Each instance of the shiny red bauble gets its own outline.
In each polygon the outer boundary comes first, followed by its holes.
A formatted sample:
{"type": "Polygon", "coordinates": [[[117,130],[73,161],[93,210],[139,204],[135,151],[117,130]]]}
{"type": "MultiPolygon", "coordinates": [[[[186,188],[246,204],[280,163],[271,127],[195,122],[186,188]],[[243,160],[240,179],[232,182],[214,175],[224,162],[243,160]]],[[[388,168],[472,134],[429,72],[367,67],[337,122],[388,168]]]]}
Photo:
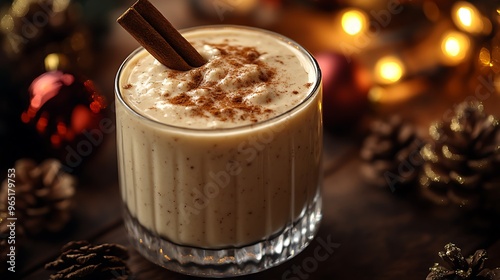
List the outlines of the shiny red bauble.
{"type": "Polygon", "coordinates": [[[102,142],[105,134],[102,130],[103,123],[108,125],[112,122],[106,115],[106,98],[96,90],[93,81],[66,71],[56,70],[46,72],[34,79],[29,88],[30,99],[28,107],[20,116],[22,122],[32,129],[39,137],[33,141],[39,141],[48,156],[56,157],[72,169],[78,166],[95,151],[102,142]]]}

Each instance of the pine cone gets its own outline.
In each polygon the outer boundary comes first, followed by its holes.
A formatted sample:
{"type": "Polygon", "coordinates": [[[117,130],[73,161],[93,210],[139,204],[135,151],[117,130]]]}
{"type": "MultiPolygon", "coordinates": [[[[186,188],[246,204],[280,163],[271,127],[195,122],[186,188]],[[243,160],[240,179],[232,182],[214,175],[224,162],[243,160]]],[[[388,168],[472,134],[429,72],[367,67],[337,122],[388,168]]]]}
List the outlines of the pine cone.
{"type": "Polygon", "coordinates": [[[62,253],[56,260],[45,265],[45,269],[50,270],[59,270],[50,276],[50,280],[66,279],[97,280],[101,279],[105,280],[112,279],[117,279],[122,280],[129,279],[131,273],[125,261],[129,256],[126,248],[117,244],[105,244],[93,246],[88,241],[73,241],[64,245],[61,251],[62,253]]]}
{"type": "Polygon", "coordinates": [[[413,126],[405,122],[398,116],[394,116],[386,121],[376,121],[371,125],[370,134],[364,141],[361,151],[361,157],[364,162],[362,166],[363,176],[370,182],[381,187],[385,186],[389,186],[392,192],[411,188],[412,184],[415,184],[418,172],[423,161],[419,153],[422,141],[419,138],[413,126]]]}
{"type": "MultiPolygon", "coordinates": [[[[76,181],[74,177],[62,171],[62,167],[59,161],[52,159],[46,160],[37,166],[34,161],[27,159],[20,159],[15,164],[15,215],[20,226],[22,226],[27,233],[34,235],[46,230],[50,232],[56,232],[61,230],[71,218],[71,209],[73,205],[73,199],[76,181]]],[[[6,211],[7,207],[8,191],[8,184],[6,179],[2,184],[0,191],[0,211],[6,211]]]]}
{"type": "Polygon", "coordinates": [[[483,106],[480,102],[460,103],[450,121],[435,124],[430,127],[430,134],[432,141],[422,148],[421,154],[425,161],[420,181],[423,195],[436,203],[445,205],[452,203],[473,208],[482,203],[486,203],[486,198],[500,198],[497,173],[500,167],[500,130],[498,121],[492,116],[484,113],[483,106]]]}
{"type": "Polygon", "coordinates": [[[461,250],[453,244],[450,243],[445,246],[445,252],[439,252],[439,257],[448,264],[448,267],[443,267],[437,263],[429,269],[431,271],[425,280],[500,280],[500,267],[492,270],[484,268],[484,264],[487,259],[487,254],[485,250],[477,250],[475,254],[465,259],[461,253],[461,250]]]}

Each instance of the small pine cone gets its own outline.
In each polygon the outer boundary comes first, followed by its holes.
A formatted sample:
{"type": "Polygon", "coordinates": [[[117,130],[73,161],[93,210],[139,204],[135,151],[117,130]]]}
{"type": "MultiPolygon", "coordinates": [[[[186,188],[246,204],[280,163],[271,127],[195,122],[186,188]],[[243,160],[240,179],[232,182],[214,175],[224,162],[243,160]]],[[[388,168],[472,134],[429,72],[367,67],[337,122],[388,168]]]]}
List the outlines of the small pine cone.
{"type": "Polygon", "coordinates": [[[484,113],[483,106],[480,102],[461,103],[456,109],[455,113],[448,122],[432,124],[429,131],[432,141],[422,148],[421,154],[425,161],[420,181],[423,196],[438,204],[446,205],[451,203],[470,208],[474,208],[481,204],[487,203],[489,199],[500,199],[498,171],[500,167],[500,127],[498,121],[492,116],[484,113]]]}
{"type": "Polygon", "coordinates": [[[419,153],[422,142],[418,136],[413,126],[405,122],[398,116],[394,116],[386,121],[375,121],[370,128],[370,134],[365,140],[362,146],[360,155],[364,162],[362,165],[362,172],[365,178],[373,184],[381,187],[388,186],[393,192],[397,191],[408,190],[415,184],[418,172],[423,161],[419,153]]]}
{"type": "MultiPolygon", "coordinates": [[[[43,231],[56,232],[60,231],[67,223],[70,220],[76,181],[74,177],[64,172],[60,162],[54,159],[47,159],[38,166],[34,161],[27,159],[20,159],[15,164],[15,214],[17,221],[24,229],[27,234],[35,235],[43,231]]],[[[2,183],[0,190],[0,211],[7,211],[8,189],[8,184],[7,179],[2,183]]]]}
{"type": "Polygon", "coordinates": [[[450,243],[444,247],[445,251],[439,252],[439,257],[446,262],[446,266],[442,266],[436,262],[430,269],[430,272],[425,280],[500,280],[500,267],[492,270],[484,268],[484,264],[487,259],[487,252],[484,250],[477,250],[475,254],[465,259],[461,253],[461,249],[450,243]]]}
{"type": "Polygon", "coordinates": [[[86,241],[72,241],[63,246],[61,250],[62,254],[55,260],[45,265],[45,269],[50,270],[56,270],[58,271],[50,276],[50,280],[68,279],[95,280],[100,280],[117,279],[121,280],[130,279],[131,273],[125,261],[129,258],[128,251],[124,246],[116,244],[104,244],[95,246],[86,241]]]}

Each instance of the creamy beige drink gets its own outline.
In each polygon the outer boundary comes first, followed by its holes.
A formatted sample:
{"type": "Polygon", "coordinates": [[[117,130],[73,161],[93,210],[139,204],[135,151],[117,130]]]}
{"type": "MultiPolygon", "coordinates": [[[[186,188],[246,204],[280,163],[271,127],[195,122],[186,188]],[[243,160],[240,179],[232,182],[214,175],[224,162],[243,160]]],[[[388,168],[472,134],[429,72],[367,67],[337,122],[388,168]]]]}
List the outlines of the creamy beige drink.
{"type": "Polygon", "coordinates": [[[128,64],[123,75],[122,86],[122,93],[126,102],[137,111],[151,119],[167,124],[186,128],[209,129],[237,127],[263,121],[285,113],[307,98],[316,79],[312,66],[307,63],[297,50],[271,36],[251,31],[226,29],[222,30],[202,30],[190,32],[185,36],[209,62],[201,67],[186,72],[167,69],[146,51],[139,52],[128,64]]]}
{"type": "MultiPolygon", "coordinates": [[[[146,51],[138,50],[124,63],[117,79],[117,124],[120,183],[125,206],[132,219],[148,231],[171,243],[189,247],[216,249],[241,247],[267,240],[294,226],[300,218],[314,232],[320,217],[318,201],[322,144],[321,91],[318,68],[314,61],[292,42],[281,39],[278,35],[253,29],[233,27],[211,27],[187,31],[182,34],[208,61],[204,66],[183,72],[169,69],[159,63],[146,51]]],[[[303,240],[309,240],[313,233],[309,233],[303,240]]]]}

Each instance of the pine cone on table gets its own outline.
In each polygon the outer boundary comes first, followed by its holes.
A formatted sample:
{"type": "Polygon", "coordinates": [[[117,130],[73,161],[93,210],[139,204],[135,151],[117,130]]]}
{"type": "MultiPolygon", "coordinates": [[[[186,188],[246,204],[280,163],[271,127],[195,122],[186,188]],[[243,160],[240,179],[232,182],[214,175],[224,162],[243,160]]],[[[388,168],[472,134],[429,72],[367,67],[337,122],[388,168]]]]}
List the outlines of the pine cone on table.
{"type": "MultiPolygon", "coordinates": [[[[14,167],[16,171],[15,176],[15,194],[16,200],[15,209],[18,225],[23,227],[26,233],[35,235],[43,231],[56,232],[60,231],[67,223],[70,220],[76,181],[74,177],[64,172],[63,172],[61,163],[54,159],[47,159],[38,166],[34,161],[27,159],[21,159],[16,162],[14,167]]],[[[8,184],[6,179],[1,185],[0,194],[0,211],[6,211],[7,207],[8,191],[8,184]]]]}
{"type": "Polygon", "coordinates": [[[363,161],[362,168],[362,172],[365,178],[371,183],[381,187],[388,186],[393,192],[411,188],[416,182],[418,172],[423,161],[419,154],[420,148],[422,142],[418,136],[414,127],[410,124],[403,121],[401,117],[394,116],[385,121],[380,120],[373,122],[370,128],[370,134],[363,143],[360,155],[363,161]]]}
{"type": "Polygon", "coordinates": [[[487,258],[487,252],[484,250],[477,250],[474,255],[468,257],[467,259],[462,256],[460,248],[456,247],[456,245],[449,243],[444,247],[445,251],[439,252],[439,257],[447,263],[447,267],[442,266],[436,262],[430,269],[430,272],[425,280],[500,280],[500,267],[492,270],[484,268],[484,264],[487,258]]]}
{"type": "Polygon", "coordinates": [[[126,248],[117,244],[104,244],[95,246],[86,241],[72,241],[63,246],[62,253],[56,260],[45,265],[45,269],[50,270],[59,270],[50,276],[50,280],[69,279],[94,280],[117,279],[122,280],[129,279],[131,273],[125,261],[129,256],[126,248]]]}
{"type": "Polygon", "coordinates": [[[446,205],[452,203],[470,208],[474,208],[490,199],[500,199],[498,171],[500,167],[500,129],[499,122],[491,115],[487,115],[484,111],[483,105],[479,102],[461,103],[457,107],[450,121],[433,124],[429,130],[432,141],[422,148],[421,154],[425,162],[420,180],[421,188],[423,195],[435,203],[446,205]]]}

